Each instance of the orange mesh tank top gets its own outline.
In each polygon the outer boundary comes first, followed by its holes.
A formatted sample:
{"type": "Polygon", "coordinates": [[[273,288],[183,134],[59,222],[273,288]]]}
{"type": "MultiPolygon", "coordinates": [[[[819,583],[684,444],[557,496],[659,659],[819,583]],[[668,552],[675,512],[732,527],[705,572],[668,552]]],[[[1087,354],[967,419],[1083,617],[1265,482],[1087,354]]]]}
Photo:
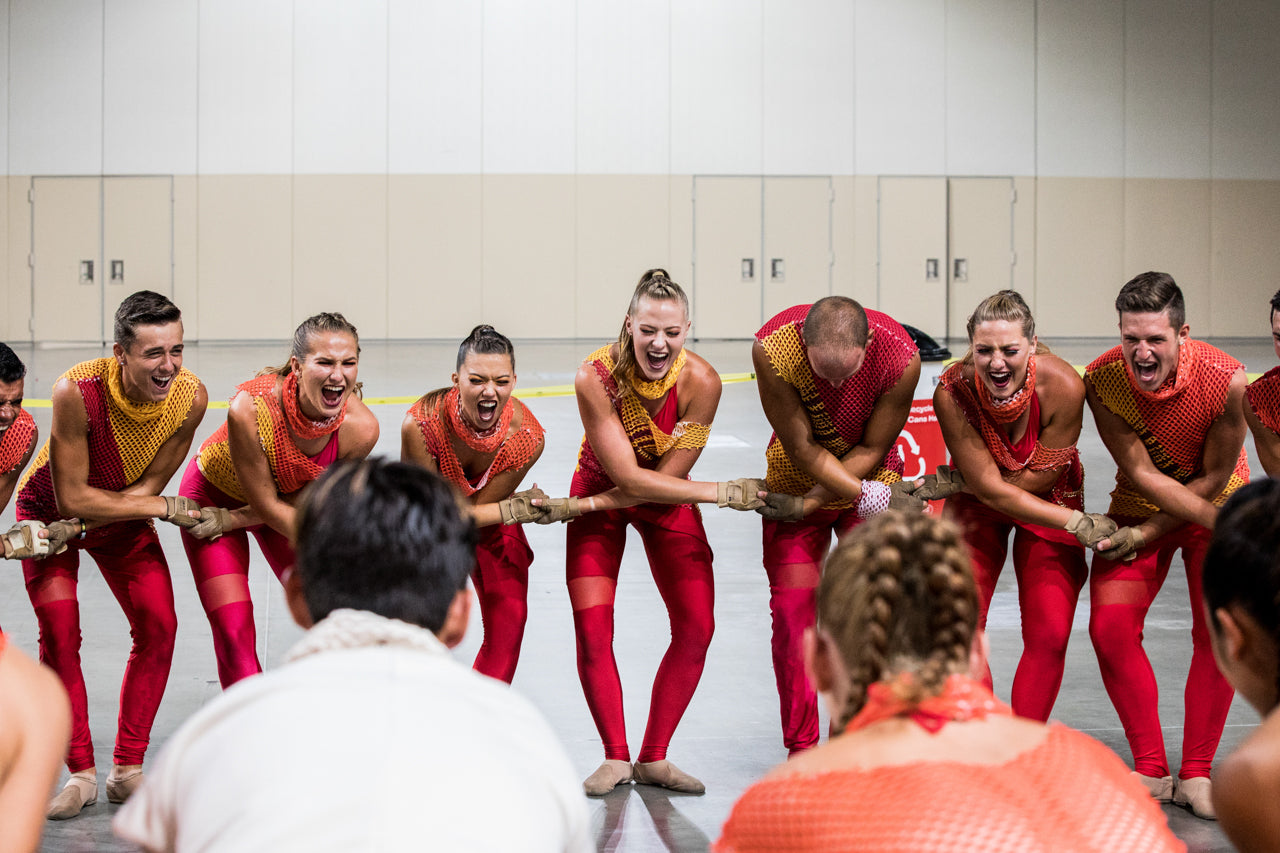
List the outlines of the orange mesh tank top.
{"type": "Polygon", "coordinates": [[[442,476],[457,486],[468,498],[481,490],[494,477],[506,471],[523,469],[544,439],[544,429],[531,412],[521,401],[512,396],[506,405],[515,407],[520,420],[520,427],[502,442],[487,469],[476,482],[468,479],[450,441],[452,431],[445,407],[449,405],[450,395],[441,393],[428,407],[427,397],[420,398],[410,409],[409,413],[418,425],[427,451],[435,458],[442,476]]]}
{"type": "Polygon", "coordinates": [[[1275,367],[1248,385],[1246,392],[1248,403],[1259,420],[1273,432],[1280,435],[1280,367],[1275,367]]]}
{"type": "MultiPolygon", "coordinates": [[[[279,376],[267,373],[237,386],[237,393],[249,393],[253,399],[258,435],[279,494],[288,494],[297,491],[317,477],[336,457],[336,453],[323,451],[316,458],[309,457],[300,450],[288,431],[286,419],[277,391],[279,376]]],[[[199,469],[208,481],[229,496],[241,502],[248,502],[235,471],[230,452],[227,425],[225,421],[202,445],[197,456],[199,469]]],[[[327,449],[336,441],[331,439],[327,449]]]]}
{"type": "MultiPolygon", "coordinates": [[[[879,398],[899,381],[917,348],[900,324],[880,311],[866,310],[869,327],[873,332],[861,368],[838,389],[812,373],[802,335],[804,320],[811,306],[799,305],[779,313],[755,334],[764,349],[776,374],[796,389],[810,421],[815,441],[834,455],[841,458],[861,442],[869,416],[879,398]]],[[[766,448],[767,478],[769,490],[802,496],[816,483],[787,456],[775,432],[766,448]]],[[[896,448],[892,448],[870,478],[887,483],[900,482],[903,466],[896,448]]],[[[843,509],[853,506],[847,499],[827,504],[826,509],[843,509]]]]}
{"type": "Polygon", "coordinates": [[[983,406],[976,392],[974,379],[965,380],[962,362],[955,362],[944,371],[938,381],[960,408],[966,420],[982,437],[995,462],[1003,474],[1010,474],[1026,468],[1035,471],[1062,469],[1049,492],[1049,499],[1057,505],[1076,510],[1083,510],[1083,469],[1077,447],[1047,449],[1038,441],[1041,428],[1039,397],[1033,394],[1029,407],[1030,416],[1026,432],[1017,445],[1012,444],[1004,431],[983,406]]]}
{"type": "MultiPolygon", "coordinates": [[[[139,403],[126,397],[121,385],[121,367],[113,357],[79,363],[60,377],[77,384],[85,406],[89,455],[88,486],[117,492],[137,480],[154,458],[157,451],[181,426],[191,409],[199,387],[199,380],[184,367],[175,375],[164,401],[139,403]]],[[[18,508],[22,516],[48,522],[59,518],[49,465],[49,445],[47,441],[19,484],[18,508]]]]}
{"type": "Polygon", "coordinates": [[[33,418],[26,409],[21,409],[16,419],[0,437],[0,474],[10,474],[20,464],[34,441],[37,431],[33,418]]]}
{"type": "MultiPolygon", "coordinates": [[[[584,362],[592,365],[619,417],[635,452],[638,464],[649,469],[655,468],[659,460],[670,450],[705,448],[711,425],[678,420],[677,386],[673,385],[657,415],[652,418],[634,393],[620,398],[618,386],[611,374],[614,364],[609,344],[592,353],[584,362]]],[[[588,494],[597,494],[614,486],[585,436],[579,450],[577,473],[588,494]]]]}
{"type": "MultiPolygon", "coordinates": [[[[1192,339],[1183,345],[1176,368],[1162,388],[1153,393],[1144,392],[1133,384],[1119,345],[1108,351],[1087,366],[1085,378],[1105,407],[1126,422],[1143,442],[1155,466],[1165,475],[1184,483],[1201,472],[1205,438],[1214,421],[1223,413],[1231,376],[1243,365],[1226,353],[1201,341],[1192,339]]],[[[1141,496],[1123,471],[1118,469],[1109,514],[1129,519],[1146,519],[1159,510],[1141,496]]],[[[1231,493],[1249,481],[1247,453],[1242,447],[1228,484],[1212,503],[1220,506],[1231,493]]]]}

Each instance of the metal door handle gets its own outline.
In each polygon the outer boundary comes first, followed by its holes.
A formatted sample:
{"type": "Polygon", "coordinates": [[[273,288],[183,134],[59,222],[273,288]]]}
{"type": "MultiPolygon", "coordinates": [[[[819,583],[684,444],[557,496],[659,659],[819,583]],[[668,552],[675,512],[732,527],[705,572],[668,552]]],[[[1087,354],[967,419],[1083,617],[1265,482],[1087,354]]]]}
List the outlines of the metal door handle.
{"type": "Polygon", "coordinates": [[[110,281],[113,283],[119,283],[123,284],[125,276],[124,269],[124,264],[123,260],[112,260],[110,264],[110,281]]]}
{"type": "Polygon", "coordinates": [[[80,274],[79,278],[80,284],[91,285],[94,283],[94,260],[80,260],[80,274]]]}
{"type": "Polygon", "coordinates": [[[785,282],[785,261],[781,258],[773,258],[770,262],[770,275],[771,281],[778,282],[785,282]]]}
{"type": "Polygon", "coordinates": [[[755,276],[754,267],[754,258],[743,258],[741,262],[741,277],[743,281],[753,281],[755,276]]]}
{"type": "Polygon", "coordinates": [[[939,260],[936,258],[930,258],[926,260],[926,268],[925,281],[939,281],[939,260]]]}
{"type": "Polygon", "coordinates": [[[967,259],[963,258],[955,258],[953,264],[953,278],[957,281],[967,281],[967,259]]]}

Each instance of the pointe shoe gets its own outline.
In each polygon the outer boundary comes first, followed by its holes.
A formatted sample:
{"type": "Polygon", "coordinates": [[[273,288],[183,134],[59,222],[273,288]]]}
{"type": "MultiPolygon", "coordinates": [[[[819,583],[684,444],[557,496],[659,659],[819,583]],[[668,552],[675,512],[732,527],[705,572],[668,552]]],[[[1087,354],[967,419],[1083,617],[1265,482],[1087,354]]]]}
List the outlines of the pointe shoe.
{"type": "Polygon", "coordinates": [[[108,802],[117,804],[124,803],[141,784],[143,780],[143,772],[140,766],[120,773],[121,769],[118,765],[108,775],[105,786],[108,802]]]}
{"type": "Polygon", "coordinates": [[[95,770],[91,769],[72,774],[60,792],[52,798],[47,808],[46,817],[53,820],[64,820],[77,816],[85,806],[92,805],[97,802],[98,790],[95,770]]]}
{"type": "Polygon", "coordinates": [[[606,759],[583,783],[584,792],[589,796],[596,797],[602,797],[615,789],[618,785],[631,782],[633,777],[630,762],[606,759]]]}
{"type": "Polygon", "coordinates": [[[691,794],[705,794],[705,786],[701,781],[682,771],[666,759],[658,761],[645,763],[636,763],[633,767],[633,775],[636,783],[655,785],[679,792],[691,794]]]}
{"type": "Polygon", "coordinates": [[[1153,777],[1143,775],[1134,770],[1130,774],[1143,784],[1154,800],[1160,803],[1170,803],[1173,799],[1173,776],[1153,777]]]}
{"type": "Polygon", "coordinates": [[[1207,777],[1193,777],[1177,780],[1172,800],[1175,804],[1188,808],[1195,816],[1208,820],[1216,820],[1216,812],[1213,805],[1211,795],[1211,780],[1207,777]]]}

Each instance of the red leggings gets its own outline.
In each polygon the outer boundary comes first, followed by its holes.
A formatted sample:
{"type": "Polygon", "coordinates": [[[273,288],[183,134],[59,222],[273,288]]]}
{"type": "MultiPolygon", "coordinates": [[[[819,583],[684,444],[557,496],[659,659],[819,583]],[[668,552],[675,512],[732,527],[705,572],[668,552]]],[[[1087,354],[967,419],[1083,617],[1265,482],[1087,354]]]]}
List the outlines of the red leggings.
{"type": "Polygon", "coordinates": [[[631,760],[626,735],[621,683],[613,651],[615,592],[628,524],[633,525],[642,537],[652,575],[669,614],[671,641],[654,678],[649,718],[638,759],[640,763],[664,760],[670,740],[700,680],[714,628],[712,555],[698,511],[692,506],[662,506],[647,504],[626,509],[588,513],[567,524],[567,582],[574,616],[579,674],[589,708],[601,736],[606,759],[631,760]]]}
{"type": "MultiPolygon", "coordinates": [[[[1184,726],[1180,778],[1208,777],[1234,693],[1214,663],[1203,607],[1201,583],[1203,560],[1212,533],[1207,528],[1188,523],[1143,548],[1131,563],[1118,563],[1095,556],[1092,566],[1090,635],[1099,661],[1103,683],[1124,727],[1138,773],[1156,778],[1170,774],[1158,712],[1158,685],[1142,644],[1144,620],[1151,604],[1163,584],[1175,552],[1180,548],[1186,568],[1192,619],[1192,656],[1184,694],[1184,726]]],[[[1138,521],[1116,518],[1119,525],[1138,521]]]]}
{"type": "MultiPolygon", "coordinates": [[[[265,524],[229,531],[215,541],[196,539],[183,528],[181,535],[197,587],[197,591],[211,626],[220,684],[224,689],[244,678],[263,671],[256,650],[256,629],[248,582],[249,561],[248,532],[254,535],[269,565],[278,577],[294,564],[294,551],[287,538],[265,524]]],[[[230,509],[241,508],[244,504],[227,495],[205,479],[193,457],[184,474],[179,493],[196,501],[202,506],[218,506],[230,509]]]]}
{"type": "Polygon", "coordinates": [[[517,667],[528,610],[527,600],[528,572],[533,556],[521,525],[495,525],[480,529],[480,536],[472,578],[479,603],[484,631],[484,638],[472,668],[481,673],[510,684],[517,667]]]}
{"type": "Polygon", "coordinates": [[[854,510],[818,510],[799,522],[763,521],[763,564],[769,580],[772,623],[772,655],[779,698],[784,744],[792,754],[814,747],[820,741],[816,693],[805,672],[802,641],[805,630],[816,623],[815,591],[819,581],[821,566],[831,547],[833,534],[843,536],[860,522],[854,510]]]}
{"type": "MultiPolygon", "coordinates": [[[[946,502],[945,516],[960,525],[970,556],[979,602],[979,626],[985,629],[990,603],[1006,559],[1010,531],[1013,535],[1013,559],[1017,583],[1024,651],[1017,668],[1012,687],[1011,704],[1017,715],[1042,721],[1048,720],[1061,685],[1076,603],[1088,574],[1084,549],[1068,531],[1056,531],[1036,525],[1024,525],[964,494],[946,502]]],[[[991,687],[989,667],[983,680],[991,687]]]]}
{"type": "Polygon", "coordinates": [[[91,532],[86,539],[69,543],[66,552],[38,560],[22,560],[26,588],[39,623],[39,660],[57,673],[69,695],[72,712],[72,728],[66,763],[72,774],[95,766],[84,678],[79,657],[82,639],[77,591],[80,550],[87,551],[99,567],[101,574],[124,612],[130,626],[132,645],[122,681],[114,762],[119,765],[141,765],[148,745],[151,727],[164,694],[173,654],[176,622],[172,584],[167,563],[154,528],[146,521],[118,522],[91,532]]]}

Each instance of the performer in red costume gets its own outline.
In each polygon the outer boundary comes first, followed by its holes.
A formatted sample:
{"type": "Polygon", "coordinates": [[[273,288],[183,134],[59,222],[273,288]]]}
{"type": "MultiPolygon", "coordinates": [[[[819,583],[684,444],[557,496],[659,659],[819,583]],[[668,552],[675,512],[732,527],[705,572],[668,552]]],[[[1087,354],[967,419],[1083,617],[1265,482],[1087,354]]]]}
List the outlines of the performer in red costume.
{"type": "MultiPolygon", "coordinates": [[[[932,402],[956,472],[945,469],[913,493],[932,500],[945,490],[964,488],[946,501],[945,516],[959,524],[971,559],[978,595],[980,627],[985,627],[988,610],[1013,535],[1014,569],[1017,577],[1024,650],[1012,686],[1013,712],[1039,721],[1047,720],[1060,687],[1075,607],[1087,575],[1084,547],[1117,530],[1106,517],[1083,514],[1083,469],[1076,446],[1082,424],[1084,385],[1074,368],[1038,342],[1030,309],[1018,293],[1007,289],[983,300],[968,319],[969,352],[942,374],[932,402]]],[[[989,669],[983,679],[991,687],[989,669]]]]}
{"type": "Polygon", "coordinates": [[[890,507],[892,483],[901,482],[902,461],[893,444],[906,422],[920,370],[918,350],[900,324],[879,311],[868,311],[848,297],[835,296],[782,311],[757,332],[752,354],[762,406],[774,432],[766,449],[768,505],[758,510],[765,518],[763,525],[764,566],[769,579],[773,662],[779,695],[784,743],[792,754],[816,746],[819,737],[816,695],[804,672],[801,651],[802,632],[815,621],[814,591],[833,536],[842,536],[861,520],[890,507]]]}
{"type": "MultiPolygon", "coordinates": [[[[1280,477],[1280,367],[1275,367],[1248,385],[1246,392],[1247,403],[1244,407],[1245,418],[1254,438],[1255,447],[1264,470],[1271,477],[1280,477]]],[[[1270,299],[1270,319],[1273,343],[1277,356],[1280,356],[1280,290],[1270,299]]]]}
{"type": "Polygon", "coordinates": [[[1220,504],[1248,479],[1243,404],[1246,382],[1242,364],[1222,351],[1190,338],[1181,291],[1167,273],[1147,272],[1126,283],[1116,300],[1122,343],[1090,363],[1085,375],[1086,395],[1100,434],[1118,467],[1109,516],[1126,527],[1100,542],[1092,565],[1090,631],[1105,687],[1123,723],[1137,772],[1156,799],[1187,805],[1198,817],[1213,818],[1209,773],[1234,692],[1215,667],[1201,599],[1202,564],[1220,504]],[[1193,651],[1186,685],[1182,762],[1176,789],[1168,765],[1158,713],[1156,680],[1142,644],[1144,618],[1178,550],[1182,551],[1190,593],[1193,651]]]}
{"type": "MultiPolygon", "coordinates": [[[[31,457],[38,439],[38,429],[31,415],[23,407],[26,367],[7,344],[0,343],[0,510],[7,506],[23,469],[31,457]]],[[[34,520],[16,523],[3,537],[4,557],[10,559],[19,559],[48,553],[47,542],[40,542],[39,529],[44,526],[34,520]]]]}
{"type": "Polygon", "coordinates": [[[696,503],[707,502],[742,510],[757,508],[762,481],[745,479],[722,483],[689,481],[686,477],[705,445],[721,393],[721,379],[705,360],[683,348],[690,326],[687,297],[661,268],[646,272],[636,287],[617,342],[594,351],[576,372],[575,392],[586,433],[568,499],[533,501],[549,510],[539,522],[573,519],[567,531],[567,581],[574,615],[579,673],[591,712],[604,743],[605,761],[583,784],[587,795],[602,796],[621,783],[633,780],[689,793],[703,793],[703,784],[665,759],[669,741],[699,682],[714,627],[712,555],[696,503]],[[635,526],[644,542],[654,580],[670,615],[672,639],[654,680],[649,718],[637,763],[632,767],[626,734],[620,678],[612,649],[615,591],[628,525],[635,526]]]}
{"type": "Polygon", "coordinates": [[[514,346],[489,325],[480,325],[460,344],[451,387],[430,392],[417,401],[405,416],[401,429],[401,459],[435,471],[455,485],[470,501],[473,518],[480,530],[472,579],[478,597],[485,637],[474,663],[475,671],[510,683],[517,667],[527,613],[528,570],[534,558],[521,525],[546,513],[530,504],[531,497],[543,494],[532,490],[513,494],[544,449],[544,429],[524,403],[511,398],[516,386],[514,346]]]}
{"type": "Polygon", "coordinates": [[[24,581],[40,627],[40,660],[58,673],[71,699],[72,727],[67,763],[72,776],[48,808],[51,819],[69,818],[96,801],[98,790],[84,679],[80,664],[81,631],[77,589],[80,550],[91,555],[128,619],[133,643],[123,679],[113,766],[105,787],[110,802],[123,802],[140,783],[151,726],[165,690],[173,652],[176,620],[170,572],[151,519],[159,518],[181,525],[195,525],[199,507],[182,498],[159,496],[185,456],[207,406],[206,388],[183,366],[183,329],[180,310],[162,295],[143,290],[124,299],[115,315],[113,356],[80,363],[58,378],[53,390],[51,436],[18,486],[17,518],[50,525],[50,533],[73,525],[56,520],[72,518],[79,537],[66,541],[66,530],[48,539],[49,556],[23,560],[24,581]]]}
{"type": "Polygon", "coordinates": [[[378,421],[358,396],[359,341],[356,329],[339,313],[322,313],[307,319],[295,330],[290,358],[282,368],[270,368],[239,386],[230,403],[227,419],[202,446],[185,471],[179,492],[204,507],[200,523],[183,533],[183,543],[191,565],[200,599],[211,625],[220,682],[224,688],[262,670],[256,651],[256,631],[248,582],[249,554],[247,533],[253,533],[269,565],[278,577],[294,565],[295,501],[298,491],[337,459],[363,459],[378,441],[378,421]]]}

